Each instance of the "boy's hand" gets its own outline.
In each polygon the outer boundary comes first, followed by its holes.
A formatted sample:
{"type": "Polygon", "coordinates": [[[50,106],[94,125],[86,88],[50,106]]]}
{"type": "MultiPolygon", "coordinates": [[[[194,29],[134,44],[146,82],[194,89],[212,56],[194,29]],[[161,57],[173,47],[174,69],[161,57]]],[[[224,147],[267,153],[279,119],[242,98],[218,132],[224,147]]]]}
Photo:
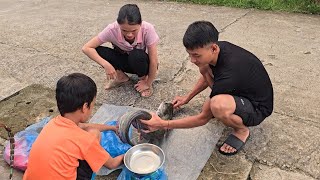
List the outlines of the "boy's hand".
{"type": "Polygon", "coordinates": [[[116,126],[112,126],[112,129],[110,130],[112,130],[117,134],[119,134],[118,129],[119,131],[119,125],[117,124],[116,126]]]}
{"type": "Polygon", "coordinates": [[[118,133],[118,129],[119,129],[118,125],[106,125],[105,131],[106,130],[111,130],[115,132],[116,133],[118,133]]]}

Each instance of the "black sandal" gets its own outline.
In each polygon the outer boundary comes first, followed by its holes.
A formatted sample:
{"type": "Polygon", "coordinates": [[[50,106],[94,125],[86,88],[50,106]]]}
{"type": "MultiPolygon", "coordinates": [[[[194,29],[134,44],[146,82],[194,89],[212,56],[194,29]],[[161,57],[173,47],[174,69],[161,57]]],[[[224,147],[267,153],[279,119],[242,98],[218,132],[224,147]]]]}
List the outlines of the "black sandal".
{"type": "Polygon", "coordinates": [[[230,134],[228,137],[221,146],[219,146],[219,152],[224,155],[229,156],[237,154],[244,146],[248,139],[249,139],[250,135],[250,133],[246,140],[245,142],[244,142],[235,136],[236,135],[230,134]],[[223,145],[224,144],[226,144],[230,146],[235,149],[237,150],[234,152],[232,152],[228,153],[221,150],[221,148],[223,145]]]}

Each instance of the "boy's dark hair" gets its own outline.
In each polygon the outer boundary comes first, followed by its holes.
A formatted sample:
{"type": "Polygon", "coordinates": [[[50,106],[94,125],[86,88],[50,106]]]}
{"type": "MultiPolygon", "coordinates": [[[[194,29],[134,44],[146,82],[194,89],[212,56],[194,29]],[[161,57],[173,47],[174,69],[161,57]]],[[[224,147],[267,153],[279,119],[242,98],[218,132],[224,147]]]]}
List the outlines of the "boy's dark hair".
{"type": "Polygon", "coordinates": [[[189,25],[184,35],[183,39],[183,43],[186,49],[188,49],[192,50],[197,48],[201,48],[210,43],[216,43],[218,40],[219,33],[212,23],[207,21],[197,21],[189,25]]]}
{"type": "Polygon", "coordinates": [[[97,88],[95,82],[89,77],[83,74],[79,73],[74,73],[67,76],[62,76],[57,83],[56,92],[56,98],[58,109],[61,115],[64,116],[65,113],[68,113],[73,112],[81,108],[86,103],[87,103],[89,108],[91,106],[90,105],[97,93],[97,88]]]}
{"type": "Polygon", "coordinates": [[[120,8],[117,20],[118,24],[123,24],[127,22],[130,26],[131,25],[141,24],[142,20],[139,8],[136,4],[126,4],[120,8]]]}

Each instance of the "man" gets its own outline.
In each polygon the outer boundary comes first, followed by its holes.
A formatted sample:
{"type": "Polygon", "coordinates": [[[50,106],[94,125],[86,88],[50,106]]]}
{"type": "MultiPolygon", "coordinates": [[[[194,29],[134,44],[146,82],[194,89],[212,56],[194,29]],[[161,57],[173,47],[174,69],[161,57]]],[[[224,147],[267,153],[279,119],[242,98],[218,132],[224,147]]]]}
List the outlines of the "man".
{"type": "Polygon", "coordinates": [[[231,133],[221,147],[219,147],[219,152],[225,155],[233,155],[240,151],[249,137],[250,133],[248,127],[258,125],[273,112],[273,90],[271,82],[267,72],[261,62],[256,56],[244,49],[228,42],[218,40],[219,33],[212,23],[205,21],[198,21],[190,24],[183,38],[183,43],[191,59],[191,62],[198,66],[201,74],[202,75],[190,93],[184,96],[175,97],[173,103],[175,108],[179,108],[183,105],[188,103],[192,98],[209,86],[212,90],[209,98],[204,102],[201,113],[196,115],[170,121],[164,121],[154,114],[150,120],[142,120],[148,127],[151,132],[158,129],[190,128],[205,125],[211,118],[215,117],[228,127],[232,127],[234,131],[231,133]]]}

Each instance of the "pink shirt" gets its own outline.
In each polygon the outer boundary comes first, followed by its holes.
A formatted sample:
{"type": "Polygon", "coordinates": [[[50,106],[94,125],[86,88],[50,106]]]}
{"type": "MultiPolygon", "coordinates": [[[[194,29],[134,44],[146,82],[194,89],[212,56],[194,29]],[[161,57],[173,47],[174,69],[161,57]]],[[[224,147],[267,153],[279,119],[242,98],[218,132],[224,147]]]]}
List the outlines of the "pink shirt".
{"type": "Polygon", "coordinates": [[[146,47],[150,46],[159,41],[159,37],[156,32],[154,26],[148,22],[142,21],[140,30],[137,35],[134,42],[131,44],[124,39],[124,37],[121,32],[120,27],[117,21],[113,22],[115,23],[110,24],[101,32],[98,35],[99,40],[104,43],[106,42],[110,42],[124,51],[129,52],[135,49],[133,48],[146,50],[146,47]]]}

